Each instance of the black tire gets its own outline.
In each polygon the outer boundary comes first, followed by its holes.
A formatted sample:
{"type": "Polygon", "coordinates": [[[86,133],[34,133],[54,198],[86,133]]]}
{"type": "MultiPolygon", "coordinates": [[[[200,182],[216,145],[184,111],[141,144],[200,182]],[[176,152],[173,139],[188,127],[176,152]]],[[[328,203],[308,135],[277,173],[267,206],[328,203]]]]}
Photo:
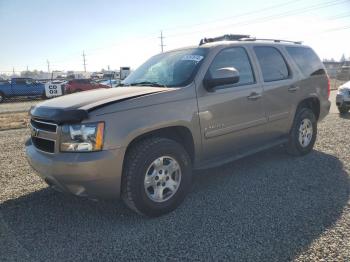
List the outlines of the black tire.
{"type": "Polygon", "coordinates": [[[41,96],[42,99],[44,100],[48,99],[45,92],[43,92],[43,94],[41,96]]]}
{"type": "Polygon", "coordinates": [[[344,106],[339,106],[338,109],[340,114],[345,114],[349,112],[349,108],[343,105],[344,106]]]}
{"type": "Polygon", "coordinates": [[[290,131],[289,136],[288,142],[286,148],[288,153],[295,156],[302,156],[307,154],[311,152],[314,146],[316,140],[317,134],[317,121],[316,117],[314,113],[311,109],[307,108],[301,108],[297,110],[293,124],[293,125],[290,131]],[[311,120],[310,121],[312,125],[312,135],[311,140],[307,146],[303,146],[301,142],[299,140],[299,129],[302,123],[305,119],[311,120]]]}
{"type": "Polygon", "coordinates": [[[180,205],[184,199],[190,187],[192,179],[192,169],[191,160],[185,149],[178,143],[170,139],[158,137],[151,137],[140,141],[129,149],[126,156],[123,172],[122,183],[122,199],[128,207],[140,214],[151,217],[159,216],[170,212],[180,205]],[[171,198],[162,202],[154,202],[147,194],[144,185],[144,180],[149,166],[158,158],[164,156],[168,156],[174,158],[178,163],[181,169],[181,180],[177,190],[171,198]]]}
{"type": "Polygon", "coordinates": [[[4,102],[5,98],[5,96],[1,91],[0,93],[0,103],[4,102]]]}

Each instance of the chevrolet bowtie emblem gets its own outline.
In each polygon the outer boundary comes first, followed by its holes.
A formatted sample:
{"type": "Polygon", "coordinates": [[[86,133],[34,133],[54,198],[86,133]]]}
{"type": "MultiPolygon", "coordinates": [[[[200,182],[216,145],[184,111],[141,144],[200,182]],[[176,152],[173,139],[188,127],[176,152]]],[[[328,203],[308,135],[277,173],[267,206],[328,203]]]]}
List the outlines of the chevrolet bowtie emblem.
{"type": "Polygon", "coordinates": [[[32,126],[30,126],[31,128],[31,136],[33,137],[37,137],[39,132],[40,131],[36,128],[32,126]]]}

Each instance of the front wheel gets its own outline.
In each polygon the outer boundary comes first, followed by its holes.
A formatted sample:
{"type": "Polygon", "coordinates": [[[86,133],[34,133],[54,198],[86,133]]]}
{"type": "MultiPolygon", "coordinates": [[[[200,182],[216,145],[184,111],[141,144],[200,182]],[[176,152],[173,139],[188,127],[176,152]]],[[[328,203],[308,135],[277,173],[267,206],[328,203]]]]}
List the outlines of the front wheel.
{"type": "Polygon", "coordinates": [[[317,134],[317,121],[314,113],[311,109],[307,108],[300,108],[296,113],[292,128],[291,128],[287,145],[287,152],[292,155],[297,156],[301,156],[307,154],[312,151],[316,140],[317,134]]]}
{"type": "Polygon", "coordinates": [[[340,114],[347,114],[345,113],[349,112],[349,108],[343,105],[344,106],[339,106],[338,109],[340,114]]]}
{"type": "Polygon", "coordinates": [[[0,103],[4,102],[5,98],[4,94],[0,92],[0,103]]]}
{"type": "Polygon", "coordinates": [[[128,152],[125,161],[122,182],[122,197],[127,206],[133,210],[141,214],[152,217],[162,215],[170,212],[180,205],[187,193],[190,187],[192,175],[191,160],[188,154],[180,144],[170,139],[158,137],[151,137],[143,140],[133,146],[128,152]]]}

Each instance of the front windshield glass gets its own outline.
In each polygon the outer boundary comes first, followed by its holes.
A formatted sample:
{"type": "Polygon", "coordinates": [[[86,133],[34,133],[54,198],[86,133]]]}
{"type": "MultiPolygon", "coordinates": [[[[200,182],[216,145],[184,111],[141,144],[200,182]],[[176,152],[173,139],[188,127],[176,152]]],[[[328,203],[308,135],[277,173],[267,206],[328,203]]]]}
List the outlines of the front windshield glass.
{"type": "Polygon", "coordinates": [[[187,85],[192,82],[194,77],[197,72],[207,53],[207,49],[203,48],[191,48],[193,49],[188,49],[163,53],[152,57],[126,78],[122,83],[122,85],[144,85],[155,86],[178,87],[187,85]]]}

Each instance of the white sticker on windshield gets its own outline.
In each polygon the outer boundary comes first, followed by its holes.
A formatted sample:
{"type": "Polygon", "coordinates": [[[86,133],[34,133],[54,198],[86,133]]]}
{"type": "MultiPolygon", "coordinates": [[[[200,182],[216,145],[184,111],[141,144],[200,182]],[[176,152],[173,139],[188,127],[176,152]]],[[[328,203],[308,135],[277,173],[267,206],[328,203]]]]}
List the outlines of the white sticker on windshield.
{"type": "Polygon", "coordinates": [[[197,55],[185,55],[181,60],[195,61],[198,62],[202,60],[203,58],[203,56],[197,55]]]}

